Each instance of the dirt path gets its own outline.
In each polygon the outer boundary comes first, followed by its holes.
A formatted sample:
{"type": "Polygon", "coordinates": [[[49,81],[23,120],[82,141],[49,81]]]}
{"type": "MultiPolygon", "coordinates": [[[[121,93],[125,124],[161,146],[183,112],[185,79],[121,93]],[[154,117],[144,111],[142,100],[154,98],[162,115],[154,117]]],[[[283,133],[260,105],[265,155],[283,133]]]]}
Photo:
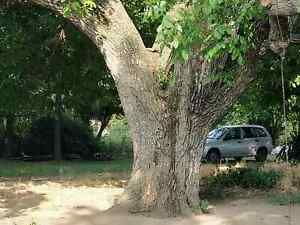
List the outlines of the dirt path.
{"type": "Polygon", "coordinates": [[[296,205],[289,211],[289,206],[277,206],[269,204],[262,198],[229,200],[224,203],[217,204],[215,213],[207,215],[199,215],[187,218],[169,218],[163,219],[148,217],[140,215],[130,215],[127,210],[118,206],[112,208],[115,199],[122,194],[123,188],[104,187],[100,188],[78,186],[80,187],[65,186],[52,182],[45,182],[44,184],[22,183],[0,183],[0,225],[30,225],[33,221],[38,225],[300,225],[300,206],[296,205]]]}

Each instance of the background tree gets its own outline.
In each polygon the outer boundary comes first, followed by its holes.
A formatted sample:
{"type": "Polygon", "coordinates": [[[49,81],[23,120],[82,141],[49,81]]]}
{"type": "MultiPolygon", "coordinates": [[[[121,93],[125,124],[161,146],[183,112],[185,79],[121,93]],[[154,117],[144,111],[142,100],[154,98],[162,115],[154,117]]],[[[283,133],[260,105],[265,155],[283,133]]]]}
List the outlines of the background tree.
{"type": "MultiPolygon", "coordinates": [[[[116,89],[102,57],[87,38],[78,32],[62,18],[42,8],[30,6],[25,7],[15,6],[13,11],[1,10],[1,39],[0,54],[3,60],[0,66],[1,95],[0,100],[1,104],[0,108],[1,116],[5,118],[7,130],[6,135],[14,136],[14,122],[20,118],[31,118],[32,114],[36,118],[51,114],[56,116],[59,122],[63,112],[75,117],[81,117],[88,125],[90,119],[94,118],[102,121],[101,131],[105,128],[112,114],[122,112],[116,89]]],[[[57,123],[57,138],[56,145],[59,150],[60,143],[59,138],[60,123],[57,123]]],[[[10,145],[8,141],[7,148],[7,156],[11,155],[8,150],[10,145]]],[[[61,158],[58,150],[57,158],[61,158]]]]}

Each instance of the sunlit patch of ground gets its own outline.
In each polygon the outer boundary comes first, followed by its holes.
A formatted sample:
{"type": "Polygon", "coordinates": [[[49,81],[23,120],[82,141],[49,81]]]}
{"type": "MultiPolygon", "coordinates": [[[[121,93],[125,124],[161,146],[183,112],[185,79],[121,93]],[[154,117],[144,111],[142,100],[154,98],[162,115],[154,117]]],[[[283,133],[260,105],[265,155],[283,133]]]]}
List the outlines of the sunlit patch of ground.
{"type": "Polygon", "coordinates": [[[98,211],[103,211],[109,209],[114,203],[115,199],[119,197],[123,192],[123,188],[111,187],[95,187],[79,186],[71,186],[63,185],[59,183],[42,181],[42,183],[30,182],[24,183],[8,182],[0,184],[0,225],[28,225],[33,222],[35,222],[39,225],[52,225],[68,216],[69,212],[73,211],[77,211],[79,216],[86,216],[90,215],[90,207],[94,208],[98,211]]]}
{"type": "MultiPolygon", "coordinates": [[[[266,199],[265,192],[254,192],[251,190],[244,190],[236,189],[236,193],[235,197],[221,201],[213,202],[215,205],[215,210],[213,214],[204,214],[196,215],[186,218],[170,218],[160,219],[156,217],[128,213],[128,209],[123,206],[115,205],[115,200],[119,199],[123,192],[129,176],[129,172],[104,172],[91,175],[66,177],[0,178],[0,225],[30,225],[33,221],[37,225],[300,225],[300,206],[295,204],[282,206],[269,203],[266,199]]],[[[201,169],[201,176],[205,176],[212,175],[218,171],[226,170],[230,167],[245,167],[245,161],[237,164],[216,166],[217,165],[205,164],[201,169]]],[[[264,169],[274,169],[282,171],[286,173],[285,167],[277,164],[267,164],[264,169]]],[[[298,175],[300,166],[287,170],[293,173],[293,177],[298,175]]],[[[251,162],[247,162],[247,166],[252,166],[251,162]]],[[[253,167],[257,165],[253,161],[253,167]]],[[[234,187],[231,191],[235,191],[234,187]]]]}
{"type": "Polygon", "coordinates": [[[241,195],[235,199],[230,199],[217,203],[214,214],[202,214],[193,216],[186,218],[168,218],[162,219],[147,216],[130,214],[126,208],[116,205],[112,207],[123,192],[123,188],[108,186],[104,187],[100,185],[93,187],[83,186],[80,181],[76,186],[74,180],[68,185],[50,181],[39,180],[30,182],[4,182],[0,183],[0,225],[28,225],[34,222],[38,225],[167,225],[269,225],[299,225],[300,219],[300,205],[287,206],[273,205],[269,203],[263,198],[249,194],[241,195]]]}

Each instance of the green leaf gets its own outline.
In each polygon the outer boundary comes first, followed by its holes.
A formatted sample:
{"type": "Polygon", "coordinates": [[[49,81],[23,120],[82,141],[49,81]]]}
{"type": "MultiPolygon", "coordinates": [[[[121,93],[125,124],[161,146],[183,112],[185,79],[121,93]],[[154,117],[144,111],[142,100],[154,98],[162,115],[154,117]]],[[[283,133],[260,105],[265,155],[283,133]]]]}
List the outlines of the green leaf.
{"type": "Polygon", "coordinates": [[[184,49],[181,51],[181,56],[184,61],[188,61],[189,55],[189,54],[188,50],[184,49]]]}

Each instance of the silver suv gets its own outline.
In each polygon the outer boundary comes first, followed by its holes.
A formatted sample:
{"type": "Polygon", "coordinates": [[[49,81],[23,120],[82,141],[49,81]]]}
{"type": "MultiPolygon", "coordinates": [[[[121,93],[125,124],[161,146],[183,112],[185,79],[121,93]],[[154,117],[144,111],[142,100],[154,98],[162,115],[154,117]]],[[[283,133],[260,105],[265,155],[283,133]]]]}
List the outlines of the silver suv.
{"type": "Polygon", "coordinates": [[[272,144],[272,139],[269,133],[264,127],[255,125],[243,125],[239,126],[226,126],[216,129],[212,130],[208,135],[206,142],[205,148],[203,154],[202,159],[207,159],[208,161],[217,162],[224,158],[235,158],[236,160],[240,160],[244,157],[249,157],[254,156],[257,162],[261,162],[265,161],[269,153],[271,153],[273,147],[272,144]]]}

